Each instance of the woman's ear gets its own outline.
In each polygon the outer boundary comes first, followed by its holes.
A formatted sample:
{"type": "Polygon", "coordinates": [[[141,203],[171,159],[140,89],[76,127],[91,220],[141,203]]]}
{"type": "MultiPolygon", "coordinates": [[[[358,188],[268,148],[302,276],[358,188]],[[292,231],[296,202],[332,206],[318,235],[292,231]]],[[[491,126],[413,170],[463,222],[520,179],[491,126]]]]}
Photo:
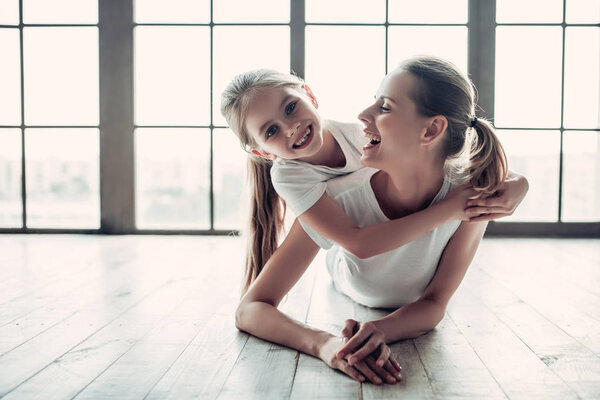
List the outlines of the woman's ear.
{"type": "Polygon", "coordinates": [[[448,126],[448,122],[446,117],[442,115],[436,115],[430,119],[426,127],[426,131],[422,138],[423,144],[427,145],[435,143],[442,137],[448,126]]]}
{"type": "Polygon", "coordinates": [[[318,103],[314,94],[310,88],[307,84],[304,84],[303,87],[307,94],[309,98],[315,107],[316,108],[318,109],[318,103]]]}
{"type": "Polygon", "coordinates": [[[255,149],[251,149],[251,153],[262,158],[271,160],[275,160],[277,156],[273,154],[265,152],[260,152],[259,150],[255,149]]]}

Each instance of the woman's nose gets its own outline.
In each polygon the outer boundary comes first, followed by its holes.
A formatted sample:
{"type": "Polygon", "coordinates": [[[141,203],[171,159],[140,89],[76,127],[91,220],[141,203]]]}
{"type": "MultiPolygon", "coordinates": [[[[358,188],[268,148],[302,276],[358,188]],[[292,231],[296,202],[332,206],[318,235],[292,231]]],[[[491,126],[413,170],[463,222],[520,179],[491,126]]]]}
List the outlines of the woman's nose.
{"type": "Polygon", "coordinates": [[[370,121],[370,116],[368,112],[369,110],[369,108],[367,108],[360,113],[358,114],[358,118],[363,124],[368,125],[370,121]]]}

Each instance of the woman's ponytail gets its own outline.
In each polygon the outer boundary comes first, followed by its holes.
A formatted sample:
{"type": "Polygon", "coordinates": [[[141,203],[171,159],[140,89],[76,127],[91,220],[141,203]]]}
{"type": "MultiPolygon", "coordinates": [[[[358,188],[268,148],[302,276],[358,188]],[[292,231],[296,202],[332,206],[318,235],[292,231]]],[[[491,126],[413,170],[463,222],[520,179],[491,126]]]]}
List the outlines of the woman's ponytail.
{"type": "Polygon", "coordinates": [[[472,126],[474,133],[470,135],[470,146],[467,179],[471,184],[475,190],[479,192],[483,196],[491,195],[495,192],[506,178],[508,171],[508,164],[504,150],[490,122],[484,119],[476,118],[472,126]]]}
{"type": "Polygon", "coordinates": [[[270,173],[272,162],[269,160],[257,159],[253,156],[248,156],[248,179],[250,187],[250,207],[245,265],[245,271],[242,284],[241,296],[243,296],[262,270],[265,264],[277,248],[280,234],[283,228],[286,208],[284,200],[279,197],[272,184],[270,173]]]}
{"type": "Polygon", "coordinates": [[[504,150],[489,120],[475,118],[476,100],[475,87],[465,74],[449,61],[431,56],[417,56],[403,62],[398,68],[414,75],[418,83],[411,95],[419,113],[426,117],[441,115],[445,116],[448,122],[444,140],[440,151],[448,178],[455,183],[469,182],[481,196],[488,196],[494,193],[507,176],[508,165],[504,150]]]}

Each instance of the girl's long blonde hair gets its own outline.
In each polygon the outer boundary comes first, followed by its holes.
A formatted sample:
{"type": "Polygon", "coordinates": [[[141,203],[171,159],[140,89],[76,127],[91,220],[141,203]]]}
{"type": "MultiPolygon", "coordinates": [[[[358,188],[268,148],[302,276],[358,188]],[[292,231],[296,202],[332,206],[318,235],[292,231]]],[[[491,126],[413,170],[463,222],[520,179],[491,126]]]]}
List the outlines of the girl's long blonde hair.
{"type": "Polygon", "coordinates": [[[476,102],[476,94],[475,87],[465,74],[449,61],[431,56],[418,56],[404,61],[398,68],[411,74],[417,78],[418,83],[415,91],[410,94],[417,107],[420,114],[426,117],[442,115],[449,121],[442,149],[446,175],[454,182],[469,182],[482,197],[493,194],[506,178],[508,171],[506,155],[490,121],[475,116],[476,102]]]}
{"type": "Polygon", "coordinates": [[[248,153],[248,162],[247,166],[250,189],[250,209],[247,233],[247,245],[245,263],[245,270],[241,291],[243,296],[277,248],[279,237],[283,229],[286,206],[284,200],[279,197],[272,184],[270,173],[272,161],[262,158],[251,153],[250,149],[259,147],[255,141],[245,128],[245,119],[250,101],[257,91],[264,88],[288,87],[301,91],[304,85],[303,81],[294,75],[267,69],[257,69],[237,75],[228,85],[222,93],[221,104],[221,113],[225,118],[230,128],[237,136],[243,149],[248,153]]]}

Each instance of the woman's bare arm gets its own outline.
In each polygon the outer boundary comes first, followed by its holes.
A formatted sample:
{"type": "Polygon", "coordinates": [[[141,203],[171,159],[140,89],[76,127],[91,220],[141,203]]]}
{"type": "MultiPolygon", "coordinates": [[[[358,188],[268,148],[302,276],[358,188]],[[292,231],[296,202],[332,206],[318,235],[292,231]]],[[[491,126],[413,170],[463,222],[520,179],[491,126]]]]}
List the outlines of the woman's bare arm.
{"type": "MultiPolygon", "coordinates": [[[[436,274],[420,298],[415,302],[402,307],[380,319],[359,324],[359,329],[354,335],[343,332],[344,336],[353,336],[337,354],[339,358],[347,357],[350,353],[358,362],[367,354],[371,353],[383,343],[390,343],[402,339],[417,337],[433,329],[443,318],[447,304],[461,282],[475,254],[488,222],[481,222],[475,223],[463,222],[448,243],[441,257],[436,274]]],[[[346,329],[355,321],[348,320],[346,329]]],[[[350,358],[350,364],[354,365],[354,361],[350,358]]]]}
{"type": "Polygon", "coordinates": [[[303,274],[320,249],[304,231],[299,222],[295,221],[287,237],[267,263],[258,277],[241,300],[236,312],[236,327],[260,338],[296,349],[321,359],[330,367],[338,369],[359,382],[363,382],[367,379],[374,383],[383,383],[382,378],[388,383],[396,383],[400,378],[400,367],[387,347],[384,366],[375,365],[375,359],[371,354],[355,366],[350,366],[346,360],[336,359],[335,354],[343,344],[341,337],[311,327],[288,316],[277,309],[281,300],[303,274]]]}

